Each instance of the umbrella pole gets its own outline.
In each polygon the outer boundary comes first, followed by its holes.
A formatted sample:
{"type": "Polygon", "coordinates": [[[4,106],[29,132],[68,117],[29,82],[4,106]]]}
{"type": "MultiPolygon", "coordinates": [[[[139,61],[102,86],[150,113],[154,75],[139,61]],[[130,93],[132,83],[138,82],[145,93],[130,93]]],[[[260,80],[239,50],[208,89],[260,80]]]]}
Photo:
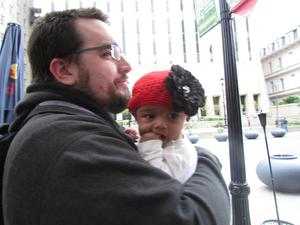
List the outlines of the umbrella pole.
{"type": "Polygon", "coordinates": [[[241,120],[240,103],[238,85],[236,62],[233,41],[233,37],[231,23],[231,13],[227,4],[226,0],[220,0],[220,6],[221,24],[223,48],[224,72],[226,96],[227,108],[228,135],[229,139],[230,166],[231,180],[229,187],[232,203],[232,225],[251,225],[250,219],[248,196],[250,192],[250,189],[246,180],[245,165],[244,155],[243,140],[241,120]]]}

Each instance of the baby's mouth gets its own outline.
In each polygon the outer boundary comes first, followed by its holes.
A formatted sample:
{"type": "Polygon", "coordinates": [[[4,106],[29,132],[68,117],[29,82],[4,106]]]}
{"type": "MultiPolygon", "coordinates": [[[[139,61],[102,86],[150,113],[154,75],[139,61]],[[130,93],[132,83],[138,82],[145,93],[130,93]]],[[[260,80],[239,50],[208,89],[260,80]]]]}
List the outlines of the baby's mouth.
{"type": "Polygon", "coordinates": [[[160,135],[160,138],[163,142],[166,138],[166,136],[164,135],[160,135]]]}

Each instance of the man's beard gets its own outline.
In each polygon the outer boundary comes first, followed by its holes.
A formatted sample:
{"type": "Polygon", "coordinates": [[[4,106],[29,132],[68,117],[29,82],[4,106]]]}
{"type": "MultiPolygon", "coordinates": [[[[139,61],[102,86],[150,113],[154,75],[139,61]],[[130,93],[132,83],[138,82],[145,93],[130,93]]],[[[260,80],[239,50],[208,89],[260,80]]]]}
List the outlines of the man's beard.
{"type": "Polygon", "coordinates": [[[106,105],[106,108],[108,112],[114,113],[116,114],[121,112],[128,107],[127,106],[130,97],[130,93],[128,89],[125,91],[127,92],[126,95],[118,95],[118,93],[117,92],[111,93],[112,98],[110,100],[106,105]]]}
{"type": "Polygon", "coordinates": [[[80,80],[76,87],[88,95],[93,99],[99,104],[105,108],[108,112],[116,114],[121,112],[128,107],[127,106],[127,105],[131,95],[129,90],[127,87],[126,92],[126,93],[122,95],[117,89],[113,89],[111,88],[108,90],[109,94],[108,92],[109,99],[105,101],[100,99],[96,97],[96,94],[91,91],[89,87],[90,77],[88,72],[84,70],[82,70],[80,80]]]}

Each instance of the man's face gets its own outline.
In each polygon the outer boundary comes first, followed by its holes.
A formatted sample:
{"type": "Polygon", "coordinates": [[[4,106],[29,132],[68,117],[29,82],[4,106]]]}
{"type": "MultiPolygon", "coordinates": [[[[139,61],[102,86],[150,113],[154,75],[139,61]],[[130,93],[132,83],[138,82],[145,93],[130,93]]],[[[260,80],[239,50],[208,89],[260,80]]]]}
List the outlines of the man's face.
{"type": "Polygon", "coordinates": [[[171,141],[180,138],[183,126],[186,119],[186,114],[183,112],[175,112],[168,108],[160,106],[152,106],[148,105],[150,106],[145,106],[141,107],[136,111],[135,116],[139,126],[139,132],[141,137],[148,133],[152,133],[156,135],[160,139],[163,141],[163,148],[171,141]]]}
{"type": "MultiPolygon", "coordinates": [[[[104,106],[109,112],[116,113],[120,112],[126,108],[130,96],[130,92],[128,86],[127,74],[131,69],[130,64],[122,57],[117,60],[112,57],[111,47],[101,48],[95,50],[83,51],[79,54],[79,59],[77,64],[72,65],[73,71],[75,75],[75,87],[83,91],[96,100],[100,104],[104,106]]],[[[84,41],[81,49],[91,48],[101,46],[109,45],[115,43],[115,42],[110,33],[108,25],[96,19],[82,19],[77,20],[75,24],[76,28],[84,41]]]]}

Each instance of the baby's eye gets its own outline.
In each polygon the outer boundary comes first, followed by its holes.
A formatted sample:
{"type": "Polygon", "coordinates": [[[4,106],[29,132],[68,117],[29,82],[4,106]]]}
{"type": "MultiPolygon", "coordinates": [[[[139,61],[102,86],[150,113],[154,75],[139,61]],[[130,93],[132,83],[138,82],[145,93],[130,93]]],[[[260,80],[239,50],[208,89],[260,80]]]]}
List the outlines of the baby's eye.
{"type": "Polygon", "coordinates": [[[173,112],[169,115],[171,119],[177,119],[179,115],[178,113],[174,112],[173,112]]]}
{"type": "Polygon", "coordinates": [[[154,114],[148,114],[145,116],[149,119],[151,119],[155,118],[155,115],[154,114]]]}
{"type": "Polygon", "coordinates": [[[155,118],[155,115],[150,113],[146,113],[142,115],[142,117],[147,119],[151,119],[155,118]]]}

